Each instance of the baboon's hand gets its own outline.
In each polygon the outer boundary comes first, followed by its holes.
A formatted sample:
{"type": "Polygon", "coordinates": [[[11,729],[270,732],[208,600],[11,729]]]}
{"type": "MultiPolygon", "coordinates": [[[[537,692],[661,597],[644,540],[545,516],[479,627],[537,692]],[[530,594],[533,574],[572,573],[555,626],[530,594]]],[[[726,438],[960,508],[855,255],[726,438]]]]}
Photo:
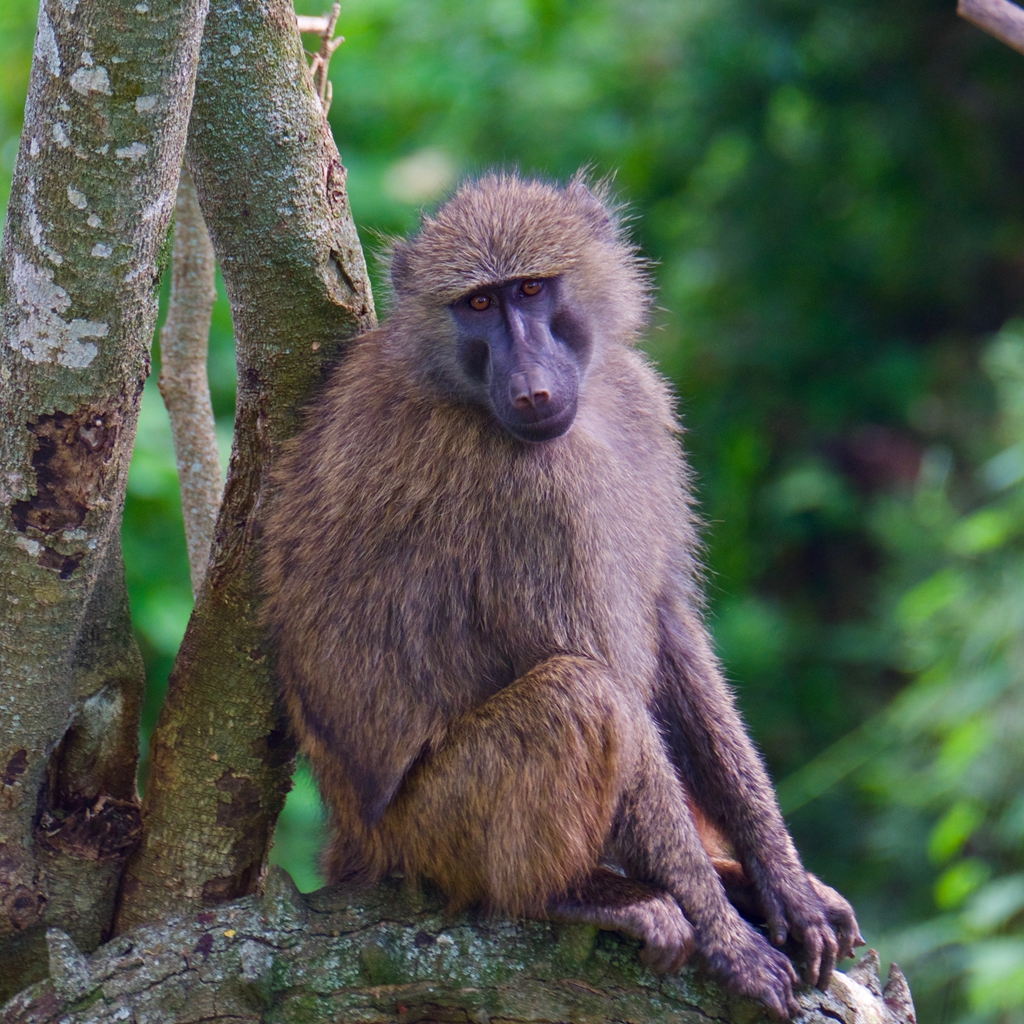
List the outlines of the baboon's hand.
{"type": "MultiPolygon", "coordinates": [[[[803,947],[803,981],[824,991],[829,985],[839,952],[853,941],[853,932],[844,940],[834,928],[828,906],[809,876],[801,867],[791,871],[766,870],[763,865],[757,885],[759,899],[765,915],[769,938],[777,946],[782,946],[791,938],[803,947]]],[[[845,906],[855,933],[859,936],[850,906],[835,893],[845,906]]],[[[837,916],[847,921],[836,903],[837,916]]]]}
{"type": "Polygon", "coordinates": [[[701,952],[712,971],[734,991],[762,1002],[778,1020],[790,1020],[799,1013],[800,1007],[793,994],[793,986],[799,979],[788,958],[780,951],[771,947],[759,933],[737,918],[736,926],[728,930],[730,934],[699,939],[701,952]]]}
{"type": "Polygon", "coordinates": [[[836,936],[838,944],[837,960],[842,960],[854,956],[854,947],[866,944],[861,935],[852,906],[843,896],[809,872],[808,879],[812,887],[824,905],[826,916],[836,936]]]}

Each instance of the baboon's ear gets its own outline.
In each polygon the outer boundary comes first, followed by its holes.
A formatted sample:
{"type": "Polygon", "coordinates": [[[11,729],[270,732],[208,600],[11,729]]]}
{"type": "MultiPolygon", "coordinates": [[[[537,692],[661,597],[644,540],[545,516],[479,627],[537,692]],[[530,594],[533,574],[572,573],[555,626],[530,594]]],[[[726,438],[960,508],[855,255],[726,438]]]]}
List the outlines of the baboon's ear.
{"type": "Polygon", "coordinates": [[[619,226],[618,210],[611,198],[611,178],[604,178],[592,183],[587,180],[588,168],[581,168],[573,177],[566,188],[567,192],[576,199],[598,238],[607,241],[612,241],[617,237],[619,226]]]}
{"type": "Polygon", "coordinates": [[[390,278],[392,286],[396,294],[402,294],[408,292],[411,278],[411,268],[409,264],[409,248],[405,243],[399,240],[394,240],[391,245],[390,252],[390,278]]]}

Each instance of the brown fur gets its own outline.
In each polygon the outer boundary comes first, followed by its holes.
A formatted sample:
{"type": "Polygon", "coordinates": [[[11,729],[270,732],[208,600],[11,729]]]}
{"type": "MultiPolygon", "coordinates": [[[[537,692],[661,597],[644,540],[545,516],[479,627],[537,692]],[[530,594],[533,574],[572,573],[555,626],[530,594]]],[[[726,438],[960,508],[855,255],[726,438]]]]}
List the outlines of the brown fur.
{"type": "Polygon", "coordinates": [[[703,626],[695,525],[670,391],[634,347],[647,305],[646,279],[611,207],[578,179],[563,189],[511,176],[493,176],[465,186],[411,241],[396,243],[392,267],[397,302],[388,323],[354,343],[310,413],[308,429],[284,451],[275,474],[279,494],[266,521],[267,616],[278,642],[278,666],[290,712],[329,805],[333,838],[326,860],[329,877],[373,880],[394,869],[435,879],[456,905],[480,904],[491,911],[586,919],[645,938],[651,964],[676,970],[695,942],[712,969],[783,1016],[794,1013],[790,964],[732,909],[715,868],[735,891],[743,887],[779,943],[789,934],[806,948],[806,980],[826,984],[837,953],[850,953],[858,931],[848,904],[803,871],[759,758],[746,735],[703,626]],[[537,445],[516,439],[462,394],[452,351],[451,301],[483,285],[558,275],[572,308],[584,311],[594,342],[573,427],[564,435],[537,445]],[[598,867],[604,855],[621,866],[630,881],[598,867]]]}

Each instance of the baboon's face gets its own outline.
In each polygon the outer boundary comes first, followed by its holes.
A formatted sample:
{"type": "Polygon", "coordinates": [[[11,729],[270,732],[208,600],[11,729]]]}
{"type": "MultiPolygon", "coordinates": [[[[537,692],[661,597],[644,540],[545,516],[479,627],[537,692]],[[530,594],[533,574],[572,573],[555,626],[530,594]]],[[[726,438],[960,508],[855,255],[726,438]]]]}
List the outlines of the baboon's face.
{"type": "Polygon", "coordinates": [[[576,415],[583,372],[590,357],[592,337],[584,318],[569,307],[560,277],[518,279],[473,290],[451,305],[456,325],[458,366],[472,389],[506,429],[522,440],[541,443],[562,435],[570,428],[576,415]]]}

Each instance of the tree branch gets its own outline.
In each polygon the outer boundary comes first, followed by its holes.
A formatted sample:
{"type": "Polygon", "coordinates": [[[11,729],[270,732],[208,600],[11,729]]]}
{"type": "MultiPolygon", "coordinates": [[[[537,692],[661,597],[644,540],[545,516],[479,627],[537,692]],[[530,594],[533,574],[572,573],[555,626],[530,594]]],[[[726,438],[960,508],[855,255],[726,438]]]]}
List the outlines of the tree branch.
{"type": "Polygon", "coordinates": [[[188,905],[211,906],[253,891],[260,886],[275,822],[289,784],[294,748],[277,702],[264,629],[259,618],[256,554],[260,511],[266,499],[269,467],[278,444],[295,432],[303,409],[342,342],[374,323],[371,289],[345,191],[345,172],[333,142],[304,57],[290,0],[214,0],[206,26],[188,144],[188,162],[233,308],[238,376],[235,440],[208,573],[179,654],[152,747],[142,842],[126,873],[119,923],[122,930],[188,905]]]}
{"type": "Polygon", "coordinates": [[[958,15],[1019,52],[1024,53],[1024,9],[1007,0],[959,0],[957,11],[958,15]]]}
{"type": "Polygon", "coordinates": [[[332,101],[332,85],[328,77],[330,60],[335,50],[345,41],[344,37],[334,37],[334,33],[340,13],[340,3],[335,2],[329,14],[319,17],[314,17],[297,15],[296,19],[300,34],[316,34],[322,39],[319,51],[312,55],[311,71],[317,93],[320,99],[325,116],[328,112],[332,101]]]}
{"type": "MultiPolygon", "coordinates": [[[[675,978],[656,977],[639,963],[637,942],[586,926],[559,926],[532,921],[478,923],[464,917],[446,918],[438,897],[404,890],[392,881],[365,892],[342,887],[301,896],[281,869],[273,869],[264,898],[250,897],[210,911],[140,928],[111,942],[87,959],[59,931],[49,933],[50,980],[25,991],[0,1011],[0,1024],[99,1024],[122,1019],[177,1024],[212,1022],[255,1024],[269,1019],[307,1024],[353,1020],[368,1023],[511,1020],[521,1022],[564,1021],[705,1024],[709,1021],[766,1024],[768,1015],[754,1003],[725,993],[699,972],[689,969],[675,978]]],[[[803,1024],[915,1024],[914,1010],[904,978],[895,964],[883,989],[877,955],[871,952],[848,975],[836,974],[827,993],[805,988],[799,994],[803,1024]]]]}
{"type": "Polygon", "coordinates": [[[158,385],[171,421],[183,513],[193,595],[198,596],[207,568],[222,489],[220,463],[208,381],[207,356],[212,310],[216,297],[214,252],[187,167],[182,168],[178,187],[172,260],[172,283],[167,318],[160,334],[161,373],[158,385]]]}
{"type": "Polygon", "coordinates": [[[109,927],[119,869],[139,821],[134,783],[141,668],[128,623],[119,535],[125,485],[157,308],[156,285],[184,143],[205,7],[204,0],[153,0],[139,5],[88,0],[66,3],[42,0],[26,112],[0,259],[0,385],[4,391],[0,439],[0,555],[5,591],[0,658],[0,837],[0,990],[38,972],[46,923],[62,920],[82,946],[92,949],[109,927]]]}

